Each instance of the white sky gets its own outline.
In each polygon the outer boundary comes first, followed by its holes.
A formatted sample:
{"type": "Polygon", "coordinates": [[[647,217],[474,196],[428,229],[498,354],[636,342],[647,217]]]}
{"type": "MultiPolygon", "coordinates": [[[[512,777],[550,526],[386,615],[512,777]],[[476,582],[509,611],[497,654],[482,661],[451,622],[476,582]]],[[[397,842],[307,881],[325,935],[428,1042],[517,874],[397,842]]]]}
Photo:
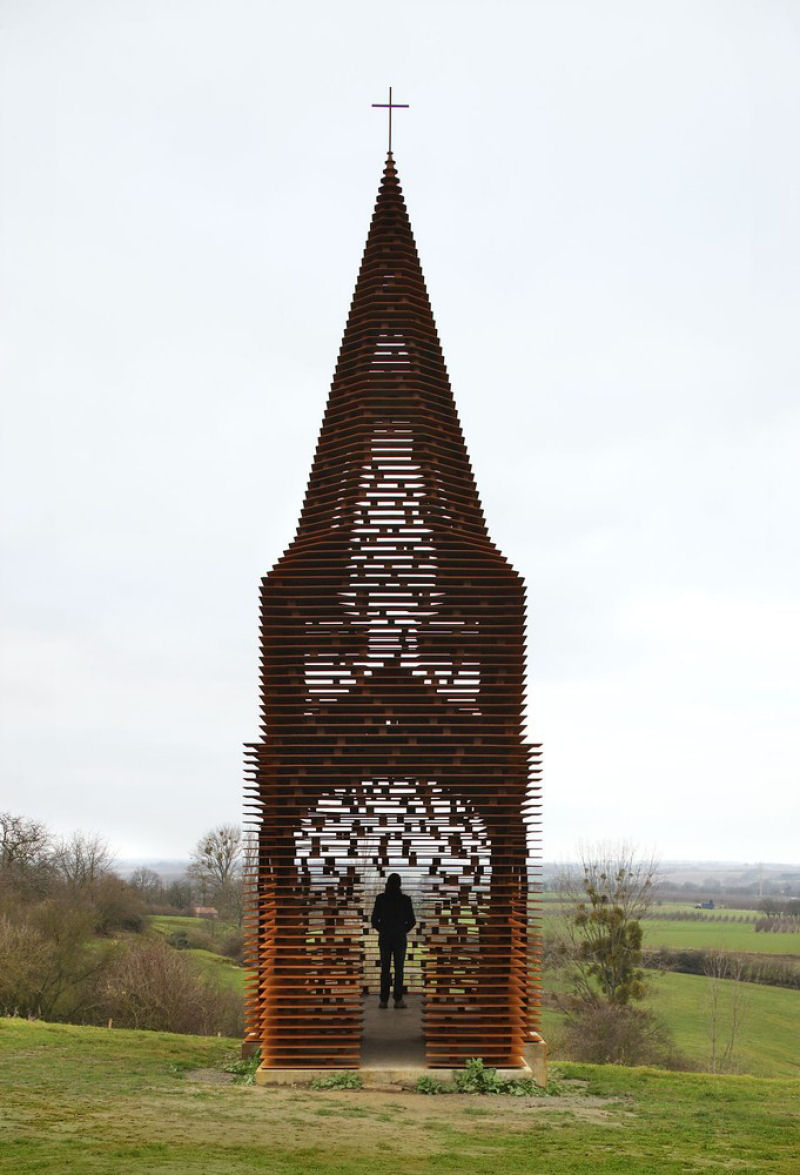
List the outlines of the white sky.
{"type": "Polygon", "coordinates": [[[578,841],[627,838],[666,857],[797,862],[800,626],[798,340],[800,316],[800,6],[794,0],[619,2],[569,0],[269,3],[259,0],[2,0],[0,4],[0,226],[2,321],[2,807],[46,820],[55,830],[100,830],[122,856],[183,856],[206,828],[240,816],[243,743],[257,735],[257,584],[292,535],[384,161],[386,88],[412,107],[396,115],[395,155],[491,534],[528,581],[532,730],[545,744],[545,857],[571,857],[578,841]]]}

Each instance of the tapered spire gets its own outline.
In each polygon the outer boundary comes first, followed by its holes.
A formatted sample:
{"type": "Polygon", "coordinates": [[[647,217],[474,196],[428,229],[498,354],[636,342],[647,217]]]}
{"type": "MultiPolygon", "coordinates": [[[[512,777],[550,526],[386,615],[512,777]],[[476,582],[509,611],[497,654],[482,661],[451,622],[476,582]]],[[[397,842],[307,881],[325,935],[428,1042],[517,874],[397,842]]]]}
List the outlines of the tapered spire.
{"type": "Polygon", "coordinates": [[[388,154],[320,434],[298,533],[299,537],[331,526],[352,504],[376,434],[385,435],[385,430],[401,430],[411,447],[410,459],[425,460],[430,471],[425,504],[433,523],[437,512],[448,527],[485,538],[485,525],[394,160],[388,154]]]}

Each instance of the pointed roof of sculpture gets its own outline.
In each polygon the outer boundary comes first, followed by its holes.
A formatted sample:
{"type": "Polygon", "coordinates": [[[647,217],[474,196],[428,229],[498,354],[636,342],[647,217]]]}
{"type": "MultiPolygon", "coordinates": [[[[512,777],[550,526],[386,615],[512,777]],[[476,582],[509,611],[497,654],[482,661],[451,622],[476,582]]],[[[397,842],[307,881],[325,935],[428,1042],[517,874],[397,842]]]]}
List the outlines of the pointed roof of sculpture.
{"type": "Polygon", "coordinates": [[[388,153],[318,443],[298,533],[305,536],[329,528],[358,496],[359,481],[377,434],[400,430],[411,437],[412,450],[426,459],[432,472],[426,490],[427,512],[438,513],[450,528],[486,539],[485,525],[455,406],[420,263],[392,153],[388,153]]]}

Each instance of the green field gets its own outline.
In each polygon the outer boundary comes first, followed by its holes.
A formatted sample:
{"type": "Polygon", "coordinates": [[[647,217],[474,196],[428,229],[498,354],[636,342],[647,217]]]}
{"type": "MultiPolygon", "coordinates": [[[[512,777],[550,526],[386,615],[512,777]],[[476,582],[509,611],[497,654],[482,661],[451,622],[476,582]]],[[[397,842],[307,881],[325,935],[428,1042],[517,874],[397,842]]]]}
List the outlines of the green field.
{"type": "Polygon", "coordinates": [[[699,914],[705,917],[720,915],[724,917],[730,916],[743,917],[749,920],[754,920],[762,916],[750,906],[737,907],[729,905],[719,906],[710,911],[698,910],[697,903],[689,902],[658,901],[651,908],[651,913],[654,917],[663,916],[668,917],[675,913],[699,914]]]}
{"type": "MultiPolygon", "coordinates": [[[[723,1033],[730,1022],[730,1006],[735,991],[738,995],[742,1012],[741,1023],[736,1033],[732,1071],[759,1076],[800,1076],[800,991],[723,979],[720,983],[720,1026],[723,1033]]],[[[692,1066],[707,1070],[710,1060],[710,1027],[709,1004],[710,982],[706,977],[670,972],[651,972],[651,989],[645,1005],[663,1020],[672,1033],[676,1047],[692,1066]]],[[[542,1032],[553,1048],[555,1059],[559,1060],[559,1043],[563,1016],[552,1009],[544,1008],[542,1018],[542,1032]]],[[[556,978],[545,975],[545,988],[551,991],[562,986],[556,978]]]]}
{"type": "MultiPolygon", "coordinates": [[[[741,1001],[742,1021],[737,1033],[734,1054],[736,1071],[762,1076],[800,1076],[800,991],[727,980],[720,983],[720,1007],[722,1028],[728,1023],[731,998],[736,991],[741,1001]]],[[[665,1020],[673,1032],[678,1049],[701,1067],[707,1067],[710,1049],[709,1026],[709,998],[710,982],[706,977],[666,972],[655,977],[647,1005],[665,1020]]]]}
{"type": "Polygon", "coordinates": [[[686,921],[652,918],[642,922],[645,949],[654,949],[659,947],[709,949],[720,949],[732,952],[790,955],[800,956],[800,932],[774,933],[756,932],[752,923],[718,922],[708,920],[686,921]]]}
{"type": "MultiPolygon", "coordinates": [[[[800,956],[800,931],[782,933],[774,932],[756,932],[753,922],[734,922],[714,921],[710,919],[682,920],[658,917],[643,920],[644,948],[653,950],[662,947],[678,949],[718,949],[732,952],[800,956]]],[[[546,913],[543,919],[543,932],[554,934],[560,927],[561,923],[558,915],[546,913]]]]}
{"type": "MultiPolygon", "coordinates": [[[[235,924],[211,920],[206,920],[191,916],[169,915],[150,915],[150,930],[166,938],[177,933],[184,933],[191,942],[196,938],[202,941],[208,940],[211,944],[221,942],[225,936],[236,932],[235,924]]],[[[192,960],[203,975],[242,995],[244,991],[245,971],[240,965],[230,958],[204,947],[181,948],[181,954],[192,960]]]]}
{"type": "Polygon", "coordinates": [[[0,1171],[21,1175],[69,1172],[90,1175],[168,1175],[266,1172],[278,1175],[364,1175],[420,1175],[432,1171],[476,1175],[583,1175],[737,1171],[796,1175],[800,1104],[800,1080],[662,1073],[656,1070],[564,1065],[561,1095],[547,1098],[467,1096],[428,1097],[404,1092],[317,1092],[301,1089],[244,1087],[222,1083],[221,1062],[236,1049],[234,1041],[0,1019],[0,1171]]]}
{"type": "Polygon", "coordinates": [[[180,952],[195,962],[202,974],[243,995],[246,972],[242,967],[229,958],[201,949],[187,949],[180,952]]]}
{"type": "Polygon", "coordinates": [[[234,923],[213,919],[206,919],[188,915],[149,915],[149,922],[150,928],[166,936],[181,931],[188,933],[202,934],[213,939],[223,937],[237,929],[234,923]]]}

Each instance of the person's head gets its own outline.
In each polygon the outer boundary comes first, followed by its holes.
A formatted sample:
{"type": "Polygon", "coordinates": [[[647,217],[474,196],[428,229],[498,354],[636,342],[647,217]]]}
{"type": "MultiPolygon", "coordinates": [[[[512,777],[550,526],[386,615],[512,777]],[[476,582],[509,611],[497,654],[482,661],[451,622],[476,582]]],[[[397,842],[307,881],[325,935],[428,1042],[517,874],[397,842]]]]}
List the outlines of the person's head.
{"type": "Polygon", "coordinates": [[[391,873],[388,877],[385,884],[385,892],[388,894],[398,894],[401,890],[401,876],[397,873],[391,873]]]}

